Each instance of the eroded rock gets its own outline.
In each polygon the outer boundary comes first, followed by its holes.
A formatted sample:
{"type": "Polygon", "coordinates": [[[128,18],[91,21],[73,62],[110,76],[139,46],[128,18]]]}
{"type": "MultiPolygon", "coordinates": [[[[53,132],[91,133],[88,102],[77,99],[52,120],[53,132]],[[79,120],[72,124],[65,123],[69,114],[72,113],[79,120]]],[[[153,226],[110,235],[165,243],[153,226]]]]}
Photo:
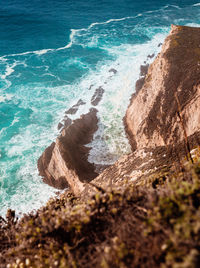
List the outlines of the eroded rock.
{"type": "MultiPolygon", "coordinates": [[[[88,162],[87,157],[90,149],[84,145],[90,142],[93,135],[97,128],[97,124],[96,109],[92,109],[88,114],[84,115],[79,119],[72,122],[70,126],[64,128],[60,137],[49,147],[45,151],[38,161],[39,170],[45,181],[51,185],[58,187],[65,187],[68,183],[75,194],[87,197],[97,191],[94,185],[106,189],[114,184],[119,186],[126,180],[136,182],[142,178],[146,179],[149,176],[167,167],[169,169],[183,157],[188,153],[185,147],[185,134],[186,132],[191,149],[200,144],[200,33],[200,28],[196,28],[180,26],[172,26],[171,32],[164,42],[161,52],[150,66],[146,75],[147,67],[142,67],[141,72],[145,77],[143,86],[133,95],[124,120],[128,137],[133,150],[131,154],[123,156],[113,165],[104,170],[99,176],[95,173],[93,165],[88,162]],[[93,178],[92,185],[89,183],[93,178]]],[[[95,91],[91,101],[92,105],[97,105],[101,99],[104,92],[103,88],[101,87],[95,91]]]]}
{"type": "Polygon", "coordinates": [[[38,161],[38,169],[40,174],[43,178],[44,182],[48,184],[57,188],[64,188],[69,185],[73,192],[77,195],[83,190],[83,183],[91,180],[98,175],[95,173],[93,164],[88,162],[88,155],[90,148],[84,146],[89,143],[91,140],[95,131],[97,130],[97,125],[98,121],[97,116],[97,110],[93,108],[88,114],[82,115],[80,119],[74,120],[70,126],[66,127],[62,130],[61,134],[56,140],[56,142],[52,143],[44,152],[38,161]]]}
{"type": "Polygon", "coordinates": [[[181,114],[187,136],[191,136],[200,130],[200,41],[200,28],[187,27],[183,26],[172,26],[170,34],[166,39],[162,47],[161,52],[150,66],[146,76],[144,85],[138,93],[134,95],[128,108],[125,119],[126,130],[133,150],[149,147],[163,146],[174,143],[178,143],[184,140],[184,133],[179,114],[181,114]],[[180,112],[177,103],[176,94],[180,103],[180,112]]]}
{"type": "Polygon", "coordinates": [[[80,106],[86,104],[82,99],[79,99],[79,101],[64,113],[69,114],[74,114],[78,111],[79,107],[80,106]]]}
{"type": "Polygon", "coordinates": [[[94,95],[92,96],[91,103],[92,105],[97,106],[101,100],[103,96],[104,92],[104,90],[100,85],[100,87],[96,89],[94,95]]]}

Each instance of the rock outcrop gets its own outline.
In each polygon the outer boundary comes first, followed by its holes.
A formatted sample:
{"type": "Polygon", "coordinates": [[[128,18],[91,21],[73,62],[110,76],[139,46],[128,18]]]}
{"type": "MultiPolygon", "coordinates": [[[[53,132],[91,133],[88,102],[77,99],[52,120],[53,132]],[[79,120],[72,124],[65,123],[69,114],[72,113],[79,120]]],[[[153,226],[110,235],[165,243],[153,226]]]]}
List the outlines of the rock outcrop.
{"type": "Polygon", "coordinates": [[[164,146],[175,143],[179,143],[184,140],[185,135],[190,136],[200,131],[200,29],[191,27],[177,26],[172,25],[171,33],[166,39],[162,47],[161,52],[150,66],[147,73],[144,84],[141,90],[133,96],[125,117],[125,125],[129,140],[133,150],[160,146],[164,146]]]}
{"type": "MultiPolygon", "coordinates": [[[[132,181],[136,184],[148,179],[155,175],[162,174],[166,169],[170,170],[187,154],[189,150],[200,144],[200,28],[196,28],[172,25],[171,33],[166,39],[163,45],[161,52],[150,66],[145,66],[148,71],[144,79],[144,83],[142,87],[136,83],[136,93],[133,95],[124,119],[126,131],[133,151],[133,153],[123,156],[112,166],[103,171],[92,183],[105,189],[115,186],[120,188],[126,180],[132,181]]],[[[83,193],[91,193],[95,190],[88,186],[83,193]]],[[[139,80],[139,84],[143,82],[139,80]]]]}
{"type": "Polygon", "coordinates": [[[84,182],[88,182],[98,175],[94,172],[94,166],[88,162],[88,155],[90,148],[85,146],[87,144],[91,141],[94,133],[97,129],[98,120],[96,115],[98,110],[92,108],[88,114],[82,115],[80,119],[74,120],[70,126],[65,127],[62,131],[60,136],[56,140],[56,142],[52,143],[44,152],[38,161],[38,169],[40,174],[43,178],[44,182],[54,187],[62,189],[70,186],[71,190],[77,195],[84,189],[84,182]]]}
{"type": "MultiPolygon", "coordinates": [[[[121,183],[127,180],[136,182],[142,178],[147,178],[153,174],[166,168],[170,169],[173,164],[180,161],[181,158],[186,155],[189,150],[200,144],[200,28],[177,26],[172,25],[171,32],[164,42],[161,52],[150,66],[141,66],[141,80],[136,85],[137,90],[133,95],[124,120],[126,132],[133,150],[131,154],[123,156],[113,165],[104,170],[99,176],[95,173],[93,165],[87,161],[89,148],[84,145],[90,142],[94,132],[97,130],[97,110],[93,109],[87,114],[65,126],[59,138],[49,147],[45,151],[38,161],[38,167],[41,175],[46,183],[59,188],[65,188],[68,184],[75,195],[87,196],[94,192],[99,186],[105,189],[115,184],[120,187],[121,183]],[[92,179],[92,183],[88,184],[92,179]]],[[[103,89],[99,88],[95,93],[93,102],[98,102],[103,94],[103,89]]]]}
{"type": "MultiPolygon", "coordinates": [[[[123,188],[126,183],[130,182],[136,185],[143,185],[153,183],[156,179],[165,177],[165,174],[169,174],[174,172],[177,168],[183,165],[183,160],[186,154],[184,141],[177,144],[172,144],[168,146],[160,146],[148,148],[138,149],[131,153],[123,156],[113,165],[104,170],[101,174],[94,179],[91,184],[84,185],[84,190],[82,193],[82,197],[84,198],[94,193],[100,187],[104,189],[119,189],[123,188]]],[[[200,132],[198,132],[188,138],[191,148],[196,147],[197,144],[200,144],[200,132]]],[[[191,150],[191,156],[193,156],[193,150],[191,150]]]]}

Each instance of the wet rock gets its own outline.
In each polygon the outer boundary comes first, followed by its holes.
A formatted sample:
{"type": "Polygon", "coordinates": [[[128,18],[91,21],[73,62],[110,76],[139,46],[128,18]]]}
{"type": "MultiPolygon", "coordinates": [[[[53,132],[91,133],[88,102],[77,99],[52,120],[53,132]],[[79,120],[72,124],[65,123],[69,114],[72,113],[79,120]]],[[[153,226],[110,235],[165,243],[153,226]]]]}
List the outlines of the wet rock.
{"type": "Polygon", "coordinates": [[[64,127],[67,128],[68,127],[72,124],[72,120],[67,116],[65,116],[64,119],[64,127]]]}
{"type": "Polygon", "coordinates": [[[141,78],[136,81],[135,88],[136,93],[140,92],[139,91],[143,86],[145,81],[145,77],[143,77],[141,78]]]}
{"type": "Polygon", "coordinates": [[[140,78],[136,81],[135,88],[136,93],[140,92],[139,91],[143,86],[145,81],[145,77],[148,71],[149,65],[150,64],[144,64],[146,65],[141,65],[140,68],[140,78]]]}
{"type": "Polygon", "coordinates": [[[92,85],[94,84],[90,85],[89,90],[91,90],[94,85],[92,85]]]}
{"type": "Polygon", "coordinates": [[[65,126],[63,124],[59,122],[58,126],[57,127],[59,131],[61,129],[65,126]]]}
{"type": "Polygon", "coordinates": [[[71,115],[76,113],[78,111],[79,107],[80,106],[86,104],[83,100],[79,99],[79,101],[64,113],[68,114],[72,114],[71,115]]]}
{"type": "Polygon", "coordinates": [[[154,53],[149,55],[148,54],[147,58],[151,59],[156,55],[154,53]]]}
{"type": "Polygon", "coordinates": [[[109,72],[113,72],[115,75],[117,72],[117,70],[113,68],[112,67],[109,71],[109,72]]]}
{"type": "Polygon", "coordinates": [[[100,87],[96,89],[94,94],[91,99],[91,104],[95,106],[97,106],[101,100],[103,96],[104,92],[104,90],[100,85],[100,87]]]}
{"type": "Polygon", "coordinates": [[[141,65],[140,68],[140,76],[146,76],[147,72],[148,72],[149,64],[145,64],[147,65],[141,65]]]}

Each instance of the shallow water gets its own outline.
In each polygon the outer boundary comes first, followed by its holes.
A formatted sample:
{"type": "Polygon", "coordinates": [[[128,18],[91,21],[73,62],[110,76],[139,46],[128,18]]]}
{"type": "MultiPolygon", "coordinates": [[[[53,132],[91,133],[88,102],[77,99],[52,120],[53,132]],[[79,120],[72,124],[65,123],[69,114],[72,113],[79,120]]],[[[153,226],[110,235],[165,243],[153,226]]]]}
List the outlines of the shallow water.
{"type": "Polygon", "coordinates": [[[124,132],[122,120],[131,96],[134,91],[135,83],[139,76],[141,64],[153,62],[154,57],[148,59],[148,55],[157,54],[161,49],[159,45],[169,32],[171,24],[176,24],[196,26],[200,26],[200,4],[195,1],[131,1],[127,0],[111,1],[66,1],[62,0],[56,1],[49,0],[39,1],[8,0],[1,3],[0,10],[0,214],[4,215],[8,207],[16,210],[18,214],[36,209],[46,202],[50,197],[55,195],[56,190],[44,184],[38,175],[37,166],[37,160],[45,148],[53,141],[58,134],[57,124],[64,118],[64,112],[81,98],[86,104],[80,106],[78,112],[70,117],[74,119],[87,112],[92,107],[91,100],[95,90],[101,86],[104,90],[103,98],[98,105],[99,128],[92,143],[93,147],[90,154],[89,160],[97,164],[111,164],[123,154],[129,152],[130,149],[124,132]],[[116,70],[115,74],[111,69],[116,70]]]}

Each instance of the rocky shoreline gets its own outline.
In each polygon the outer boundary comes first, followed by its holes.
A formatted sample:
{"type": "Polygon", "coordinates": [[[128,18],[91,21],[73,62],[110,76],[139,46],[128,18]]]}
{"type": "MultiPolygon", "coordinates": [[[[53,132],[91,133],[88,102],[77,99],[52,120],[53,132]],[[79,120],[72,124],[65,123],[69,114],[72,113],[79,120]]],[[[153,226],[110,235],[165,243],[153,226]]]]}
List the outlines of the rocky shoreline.
{"type": "MultiPolygon", "coordinates": [[[[162,155],[167,155],[167,159],[171,159],[171,163],[176,162],[178,157],[170,158],[168,152],[177,151],[181,152],[175,153],[181,157],[188,152],[185,143],[185,134],[190,142],[190,149],[200,144],[199,134],[200,130],[200,85],[199,81],[200,73],[200,29],[189,27],[172,25],[172,30],[162,46],[162,50],[151,65],[146,64],[141,66],[140,77],[136,83],[136,91],[132,96],[124,120],[125,129],[132,148],[133,153],[127,156],[123,156],[112,166],[105,170],[102,174],[98,175],[95,171],[94,165],[88,162],[88,154],[90,149],[85,145],[91,142],[94,133],[97,129],[97,109],[92,108],[88,114],[82,115],[80,119],[72,121],[68,118],[62,129],[61,135],[57,138],[56,142],[46,149],[38,161],[38,166],[39,172],[45,182],[52,186],[59,188],[64,188],[69,186],[74,194],[79,195],[85,190],[87,183],[94,179],[94,182],[104,186],[105,177],[111,177],[114,169],[122,181],[121,170],[127,170],[124,173],[126,178],[133,178],[137,180],[144,174],[151,173],[152,169],[147,164],[149,160],[153,167],[162,167],[162,155]],[[142,159],[138,163],[138,157],[142,159]],[[143,157],[141,158],[141,152],[143,152],[143,157]]],[[[95,106],[99,103],[105,90],[101,87],[95,91],[90,103],[95,106]]],[[[67,110],[65,114],[76,113],[80,105],[84,105],[83,101],[79,100],[76,105],[67,110]]],[[[118,71],[115,70],[109,70],[114,74],[118,71]]],[[[149,55],[150,58],[155,55],[149,55]]]]}
{"type": "MultiPolygon", "coordinates": [[[[107,168],[99,176],[95,171],[95,166],[88,162],[88,154],[90,149],[87,145],[91,140],[97,128],[97,109],[93,108],[86,114],[62,127],[61,134],[44,152],[38,161],[38,169],[45,182],[57,188],[64,188],[70,186],[70,190],[65,191],[49,201],[45,206],[34,212],[23,216],[20,220],[16,218],[14,211],[8,210],[5,218],[0,217],[0,267],[14,268],[37,267],[78,267],[82,268],[99,267],[107,268],[112,267],[167,267],[199,267],[200,259],[200,108],[200,28],[195,28],[179,26],[172,26],[171,32],[164,43],[161,52],[149,67],[142,87],[133,95],[124,120],[128,137],[131,144],[133,152],[123,156],[113,165],[107,168]]],[[[79,101],[69,112],[74,112],[83,102],[79,101]]]]}

